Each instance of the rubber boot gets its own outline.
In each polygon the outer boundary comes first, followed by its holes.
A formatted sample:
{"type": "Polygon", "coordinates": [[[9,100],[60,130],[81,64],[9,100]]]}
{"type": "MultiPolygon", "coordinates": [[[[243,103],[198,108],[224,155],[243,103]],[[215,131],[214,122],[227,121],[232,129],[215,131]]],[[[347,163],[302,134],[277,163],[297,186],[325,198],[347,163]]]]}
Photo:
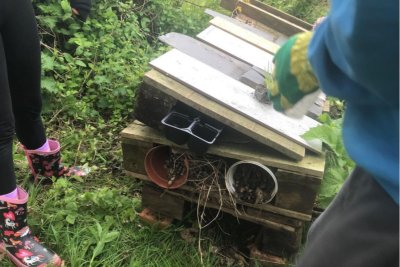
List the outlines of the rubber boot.
{"type": "Polygon", "coordinates": [[[27,209],[28,193],[21,188],[17,188],[18,192],[18,199],[12,199],[0,196],[0,251],[5,252],[15,265],[19,267],[38,267],[55,266],[57,267],[64,266],[63,262],[59,256],[52,251],[41,244],[37,237],[33,236],[30,229],[27,225],[27,209]]]}
{"type": "Polygon", "coordinates": [[[68,168],[62,165],[61,162],[60,143],[56,140],[48,139],[50,150],[50,152],[39,152],[35,150],[29,150],[23,147],[26,157],[28,161],[32,176],[36,185],[39,181],[39,177],[49,178],[54,177],[69,176],[74,175],[79,176],[83,176],[86,174],[81,168],[77,167],[70,167],[68,168]]]}

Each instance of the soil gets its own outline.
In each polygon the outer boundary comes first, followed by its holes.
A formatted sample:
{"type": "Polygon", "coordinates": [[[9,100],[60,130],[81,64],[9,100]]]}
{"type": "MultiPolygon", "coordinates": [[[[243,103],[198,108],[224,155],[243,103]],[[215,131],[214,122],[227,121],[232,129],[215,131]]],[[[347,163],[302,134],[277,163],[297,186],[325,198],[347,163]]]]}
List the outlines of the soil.
{"type": "Polygon", "coordinates": [[[260,167],[250,164],[241,164],[237,166],[237,167],[233,177],[234,181],[233,185],[235,189],[236,195],[239,200],[252,204],[262,204],[266,202],[270,199],[272,193],[275,185],[273,180],[267,172],[260,167]]]}

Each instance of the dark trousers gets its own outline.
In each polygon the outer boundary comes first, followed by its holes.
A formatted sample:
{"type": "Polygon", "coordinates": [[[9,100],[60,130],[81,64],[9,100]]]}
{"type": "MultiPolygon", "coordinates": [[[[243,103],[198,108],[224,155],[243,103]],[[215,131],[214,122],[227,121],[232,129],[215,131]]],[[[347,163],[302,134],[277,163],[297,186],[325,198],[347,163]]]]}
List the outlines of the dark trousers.
{"type": "Polygon", "coordinates": [[[0,194],[5,194],[15,189],[16,185],[12,154],[12,144],[14,133],[16,133],[18,138],[24,146],[30,149],[34,149],[40,147],[46,141],[46,137],[40,115],[42,103],[40,85],[41,66],[40,57],[40,45],[37,26],[31,1],[29,0],[1,0],[0,3],[0,194]]]}
{"type": "Polygon", "coordinates": [[[313,224],[309,232],[305,250],[297,262],[296,267],[399,267],[399,207],[393,200],[370,175],[360,168],[356,168],[335,199],[327,209],[313,224]]]}

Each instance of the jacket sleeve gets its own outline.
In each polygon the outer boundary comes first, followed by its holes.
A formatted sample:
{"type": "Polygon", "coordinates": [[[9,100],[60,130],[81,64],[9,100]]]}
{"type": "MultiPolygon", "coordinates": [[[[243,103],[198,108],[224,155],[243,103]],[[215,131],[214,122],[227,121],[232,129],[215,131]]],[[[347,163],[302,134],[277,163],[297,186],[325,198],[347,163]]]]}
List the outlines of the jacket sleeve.
{"type": "Polygon", "coordinates": [[[399,55],[399,2],[395,0],[378,1],[374,0],[354,0],[348,1],[332,0],[330,13],[321,25],[317,28],[309,47],[308,54],[310,62],[323,90],[327,94],[357,103],[370,103],[379,101],[384,104],[398,106],[399,92],[399,69],[398,65],[399,55]]]}

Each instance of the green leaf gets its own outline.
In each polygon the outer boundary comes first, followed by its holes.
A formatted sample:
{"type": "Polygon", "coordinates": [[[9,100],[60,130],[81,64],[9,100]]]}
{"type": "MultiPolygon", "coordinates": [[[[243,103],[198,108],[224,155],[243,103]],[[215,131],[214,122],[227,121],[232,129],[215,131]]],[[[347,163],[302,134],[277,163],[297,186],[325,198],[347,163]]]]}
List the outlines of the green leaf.
{"type": "Polygon", "coordinates": [[[79,60],[75,60],[75,64],[82,67],[86,67],[86,65],[83,61],[79,60]]]}
{"type": "Polygon", "coordinates": [[[57,85],[53,77],[43,77],[41,83],[41,88],[50,93],[55,93],[59,90],[57,90],[57,85]]]}
{"type": "Polygon", "coordinates": [[[69,2],[66,0],[61,0],[60,4],[62,8],[63,11],[66,12],[71,12],[71,8],[69,2]]]}
{"type": "Polygon", "coordinates": [[[112,241],[119,237],[120,233],[117,231],[113,231],[111,232],[110,232],[105,235],[104,242],[107,243],[112,241]]]}
{"type": "Polygon", "coordinates": [[[73,224],[71,225],[75,224],[76,217],[75,213],[73,216],[73,214],[69,214],[68,216],[67,214],[66,220],[69,224],[73,224]]]}
{"type": "Polygon", "coordinates": [[[97,243],[97,244],[93,252],[92,259],[93,257],[93,259],[102,253],[104,248],[105,243],[101,240],[97,243]]]}

